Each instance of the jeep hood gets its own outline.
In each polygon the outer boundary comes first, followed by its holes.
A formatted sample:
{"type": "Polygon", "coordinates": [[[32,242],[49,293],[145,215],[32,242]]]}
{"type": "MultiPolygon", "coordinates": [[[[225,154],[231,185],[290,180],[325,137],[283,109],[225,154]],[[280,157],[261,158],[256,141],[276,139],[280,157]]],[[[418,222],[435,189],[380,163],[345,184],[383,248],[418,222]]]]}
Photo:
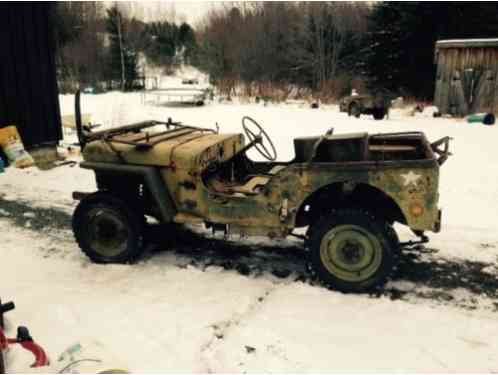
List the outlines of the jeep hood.
{"type": "Polygon", "coordinates": [[[243,147],[244,139],[241,134],[207,134],[203,132],[197,131],[171,138],[167,135],[150,149],[141,149],[131,144],[126,144],[144,136],[143,132],[126,134],[114,137],[110,140],[100,139],[88,143],[83,150],[84,161],[157,166],[181,168],[190,170],[197,169],[202,170],[210,163],[214,161],[224,161],[230,158],[243,147]]]}

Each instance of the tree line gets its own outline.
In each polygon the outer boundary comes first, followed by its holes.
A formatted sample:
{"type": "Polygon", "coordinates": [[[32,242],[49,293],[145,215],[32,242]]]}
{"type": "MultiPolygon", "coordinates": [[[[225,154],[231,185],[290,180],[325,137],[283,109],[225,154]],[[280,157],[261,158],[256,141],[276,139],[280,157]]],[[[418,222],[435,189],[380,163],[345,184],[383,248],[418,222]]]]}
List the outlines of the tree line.
{"type": "Polygon", "coordinates": [[[325,100],[338,98],[355,88],[360,91],[380,91],[429,101],[433,97],[435,80],[434,49],[438,39],[498,37],[498,24],[495,19],[498,12],[498,2],[436,2],[414,1],[409,2],[272,2],[234,3],[212,11],[198,30],[199,48],[198,62],[200,67],[210,73],[212,80],[228,94],[240,88],[250,94],[255,90],[260,95],[265,95],[265,91],[289,92],[294,86],[304,89],[325,100]]]}
{"type": "Polygon", "coordinates": [[[164,14],[162,20],[147,23],[132,14],[125,3],[117,3],[107,10],[101,2],[86,2],[57,3],[56,33],[58,48],[57,60],[60,82],[100,84],[104,81],[124,90],[133,89],[135,81],[145,73],[138,70],[140,56],[170,73],[180,63],[188,63],[209,74],[211,80],[223,95],[274,96],[284,98],[290,95],[309,95],[325,100],[334,100],[350,92],[352,88],[362,91],[382,90],[394,94],[429,100],[433,97],[435,76],[434,51],[436,40],[455,38],[485,38],[498,36],[498,24],[495,19],[498,12],[498,2],[435,2],[414,1],[410,2],[233,2],[220,4],[206,14],[194,29],[187,23],[176,24],[170,14],[164,14]]]}
{"type": "Polygon", "coordinates": [[[144,22],[133,15],[138,10],[129,3],[117,3],[107,9],[103,2],[57,2],[56,7],[55,18],[56,60],[60,92],[73,92],[77,87],[90,86],[97,90],[115,89],[130,90],[143,87],[143,81],[147,72],[143,71],[144,64],[140,61],[146,59],[152,64],[163,68],[166,73],[181,63],[189,63],[196,49],[194,29],[185,21],[177,25],[174,21],[167,21],[172,16],[166,12],[163,15],[164,20],[149,22],[144,22]]]}
{"type": "Polygon", "coordinates": [[[244,91],[248,94],[265,95],[276,89],[285,91],[297,87],[323,93],[334,91],[347,92],[355,74],[353,54],[359,48],[367,30],[367,16],[369,12],[369,6],[361,2],[256,2],[238,4],[217,9],[209,13],[200,29],[198,29],[199,43],[198,63],[200,68],[208,72],[212,80],[228,94],[242,84],[244,91]]]}

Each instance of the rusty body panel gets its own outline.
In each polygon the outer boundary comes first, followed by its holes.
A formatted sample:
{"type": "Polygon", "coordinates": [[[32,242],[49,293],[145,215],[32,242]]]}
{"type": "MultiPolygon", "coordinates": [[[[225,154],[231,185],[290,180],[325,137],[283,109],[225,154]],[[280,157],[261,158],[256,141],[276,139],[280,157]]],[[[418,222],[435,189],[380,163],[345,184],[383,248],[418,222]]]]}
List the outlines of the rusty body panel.
{"type": "Polygon", "coordinates": [[[393,216],[392,221],[398,221],[417,231],[439,231],[438,191],[439,165],[431,146],[422,133],[407,133],[370,135],[363,133],[304,138],[295,140],[296,158],[288,163],[256,163],[251,169],[238,173],[250,161],[244,156],[245,140],[242,134],[215,134],[194,128],[182,128],[156,136],[152,147],[140,147],[141,142],[151,140],[142,132],[130,132],[109,138],[91,140],[83,150],[85,162],[137,166],[149,166],[157,169],[174,205],[170,211],[177,212],[172,220],[179,223],[192,222],[205,222],[231,226],[233,230],[241,233],[267,235],[271,237],[284,237],[297,227],[310,225],[310,218],[306,219],[308,206],[333,208],[345,204],[370,204],[380,215],[393,216]]]}
{"type": "Polygon", "coordinates": [[[203,182],[201,177],[186,173],[184,177],[188,178],[192,185],[188,187],[183,185],[175,184],[179,171],[163,170],[163,175],[174,196],[180,210],[200,218],[206,218],[212,222],[226,224],[235,224],[241,227],[259,227],[261,234],[267,234],[272,232],[283,236],[291,232],[296,226],[296,216],[299,209],[308,197],[323,188],[334,184],[369,185],[385,193],[398,204],[406,220],[406,224],[413,229],[422,231],[427,230],[435,231],[438,217],[438,187],[439,167],[435,161],[427,163],[415,163],[411,165],[389,165],[389,162],[379,163],[356,163],[345,166],[322,163],[309,166],[305,164],[293,164],[271,177],[259,195],[229,194],[211,191],[203,182]],[[412,214],[413,207],[421,207],[424,211],[416,215],[412,214]],[[286,214],[281,214],[284,209],[286,214]]]}

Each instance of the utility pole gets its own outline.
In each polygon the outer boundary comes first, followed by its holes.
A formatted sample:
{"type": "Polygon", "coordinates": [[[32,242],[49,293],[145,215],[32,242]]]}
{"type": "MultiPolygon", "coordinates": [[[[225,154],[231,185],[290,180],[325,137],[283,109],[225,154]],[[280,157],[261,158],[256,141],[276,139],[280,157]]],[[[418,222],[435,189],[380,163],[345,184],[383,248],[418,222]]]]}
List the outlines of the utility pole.
{"type": "Polygon", "coordinates": [[[117,27],[119,43],[120,50],[121,64],[121,90],[124,91],[125,87],[125,64],[124,59],[123,44],[122,40],[121,19],[121,13],[116,4],[117,14],[117,20],[118,24],[117,27]]]}

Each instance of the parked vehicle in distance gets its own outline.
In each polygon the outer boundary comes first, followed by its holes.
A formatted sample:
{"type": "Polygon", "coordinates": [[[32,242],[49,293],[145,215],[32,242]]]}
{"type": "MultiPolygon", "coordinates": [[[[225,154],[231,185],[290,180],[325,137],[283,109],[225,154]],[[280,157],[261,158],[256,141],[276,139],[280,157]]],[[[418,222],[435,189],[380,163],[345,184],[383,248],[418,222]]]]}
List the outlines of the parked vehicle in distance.
{"type": "Polygon", "coordinates": [[[186,78],[182,79],[182,84],[187,85],[197,85],[199,84],[199,80],[195,78],[186,78]]]}
{"type": "Polygon", "coordinates": [[[352,95],[344,97],[341,100],[339,106],[341,112],[347,112],[349,116],[353,116],[359,118],[363,114],[372,115],[375,120],[381,120],[388,115],[390,104],[390,100],[387,95],[378,94],[373,95],[352,95]]]}

